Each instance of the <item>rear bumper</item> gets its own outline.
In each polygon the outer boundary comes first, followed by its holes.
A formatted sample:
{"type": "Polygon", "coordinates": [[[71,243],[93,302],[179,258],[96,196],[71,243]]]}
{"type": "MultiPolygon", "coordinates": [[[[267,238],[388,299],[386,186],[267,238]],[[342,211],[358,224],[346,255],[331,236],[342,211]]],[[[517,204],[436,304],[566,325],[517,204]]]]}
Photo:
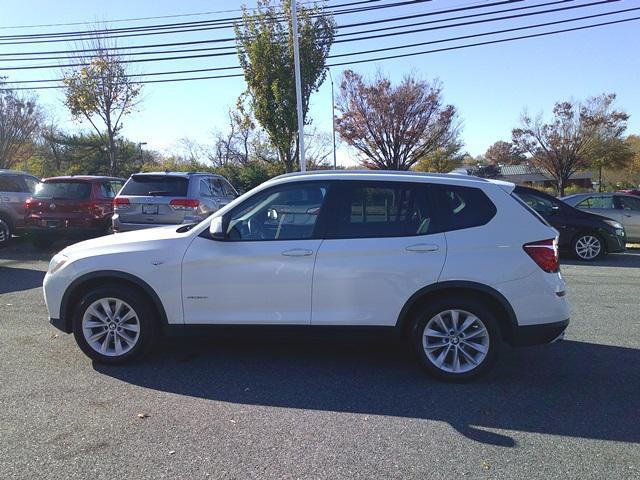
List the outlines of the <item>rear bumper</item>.
{"type": "Polygon", "coordinates": [[[114,233],[121,232],[125,232],[139,230],[144,229],[164,227],[176,225],[176,226],[181,224],[153,224],[131,223],[124,223],[113,221],[113,229],[114,233]]]}
{"type": "Polygon", "coordinates": [[[510,343],[514,346],[529,346],[547,344],[552,342],[561,338],[569,323],[569,319],[561,321],[550,323],[535,325],[518,326],[513,328],[510,343]]]}
{"type": "Polygon", "coordinates": [[[96,227],[77,227],[73,226],[53,228],[48,228],[29,226],[23,230],[30,235],[34,236],[54,238],[80,237],[87,236],[102,235],[107,233],[104,226],[96,227]]]}

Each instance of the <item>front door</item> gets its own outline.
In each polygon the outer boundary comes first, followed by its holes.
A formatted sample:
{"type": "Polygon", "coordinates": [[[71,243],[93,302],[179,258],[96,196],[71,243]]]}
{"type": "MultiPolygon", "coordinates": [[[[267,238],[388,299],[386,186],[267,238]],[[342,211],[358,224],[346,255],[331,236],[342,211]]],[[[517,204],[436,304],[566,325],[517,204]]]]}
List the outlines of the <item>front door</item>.
{"type": "Polygon", "coordinates": [[[628,196],[615,196],[616,201],[621,213],[621,219],[629,242],[640,242],[640,196],[639,198],[628,196]]]}
{"type": "Polygon", "coordinates": [[[312,325],[394,326],[405,303],[418,289],[436,282],[442,270],[446,254],[445,238],[434,222],[434,210],[428,196],[429,185],[417,183],[341,181],[334,194],[332,189],[331,213],[316,262],[313,285],[312,325]]]}
{"type": "Polygon", "coordinates": [[[320,181],[280,185],[257,193],[225,215],[227,240],[214,240],[205,233],[194,240],[184,256],[182,270],[182,289],[185,324],[309,324],[311,311],[311,288],[315,260],[321,241],[320,231],[322,206],[328,191],[328,186],[320,181]]]}

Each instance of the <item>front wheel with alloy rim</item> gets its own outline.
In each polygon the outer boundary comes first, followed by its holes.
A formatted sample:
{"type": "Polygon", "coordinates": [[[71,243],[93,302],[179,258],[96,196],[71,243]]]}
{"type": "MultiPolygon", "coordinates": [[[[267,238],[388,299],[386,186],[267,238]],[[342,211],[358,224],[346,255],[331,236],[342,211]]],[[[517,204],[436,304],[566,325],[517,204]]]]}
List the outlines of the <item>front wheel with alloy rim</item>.
{"type": "Polygon", "coordinates": [[[156,326],[152,308],[150,302],[140,294],[136,294],[117,285],[96,288],[89,292],[81,301],[73,320],[73,332],[78,345],[87,356],[101,363],[118,364],[127,362],[139,356],[147,351],[153,342],[156,332],[156,326]]]}
{"type": "Polygon", "coordinates": [[[599,236],[591,233],[586,233],[576,237],[572,243],[572,250],[575,256],[580,260],[591,261],[596,259],[604,253],[604,248],[603,243],[599,236]]]}
{"type": "Polygon", "coordinates": [[[423,366],[431,374],[446,381],[465,381],[473,379],[488,369],[495,360],[501,343],[501,337],[498,323],[493,314],[483,303],[474,299],[450,298],[431,303],[416,314],[413,325],[412,340],[415,351],[423,366]]]}
{"type": "Polygon", "coordinates": [[[0,248],[6,246],[9,242],[12,236],[12,232],[11,225],[4,218],[0,217],[0,248]]]}

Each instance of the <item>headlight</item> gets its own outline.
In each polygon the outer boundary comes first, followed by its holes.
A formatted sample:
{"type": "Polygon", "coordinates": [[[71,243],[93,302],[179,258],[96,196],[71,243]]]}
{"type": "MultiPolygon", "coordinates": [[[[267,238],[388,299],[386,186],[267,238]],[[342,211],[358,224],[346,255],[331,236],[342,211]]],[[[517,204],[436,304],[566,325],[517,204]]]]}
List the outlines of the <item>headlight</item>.
{"type": "Polygon", "coordinates": [[[604,222],[615,229],[623,229],[623,225],[618,222],[609,219],[605,219],[604,222]]]}
{"type": "Polygon", "coordinates": [[[65,255],[60,254],[56,254],[51,260],[49,264],[48,271],[49,275],[54,273],[64,266],[68,259],[65,255]]]}

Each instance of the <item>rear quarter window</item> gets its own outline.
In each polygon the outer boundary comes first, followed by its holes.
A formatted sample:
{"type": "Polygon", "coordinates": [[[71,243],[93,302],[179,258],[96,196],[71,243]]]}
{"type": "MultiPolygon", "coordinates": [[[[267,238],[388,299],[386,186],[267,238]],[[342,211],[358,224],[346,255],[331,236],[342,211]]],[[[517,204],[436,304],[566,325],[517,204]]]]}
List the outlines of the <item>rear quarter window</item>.
{"type": "Polygon", "coordinates": [[[183,177],[144,175],[134,175],[127,181],[119,195],[132,196],[156,196],[179,197],[183,197],[187,195],[188,183],[188,179],[183,177]]]}
{"type": "Polygon", "coordinates": [[[0,192],[23,192],[24,189],[19,180],[18,176],[0,176],[0,192]]]}
{"type": "Polygon", "coordinates": [[[443,231],[448,231],[457,230],[481,226],[487,224],[495,215],[497,211],[495,206],[482,190],[477,188],[454,185],[433,185],[434,193],[437,199],[438,211],[438,230],[443,231]]]}

